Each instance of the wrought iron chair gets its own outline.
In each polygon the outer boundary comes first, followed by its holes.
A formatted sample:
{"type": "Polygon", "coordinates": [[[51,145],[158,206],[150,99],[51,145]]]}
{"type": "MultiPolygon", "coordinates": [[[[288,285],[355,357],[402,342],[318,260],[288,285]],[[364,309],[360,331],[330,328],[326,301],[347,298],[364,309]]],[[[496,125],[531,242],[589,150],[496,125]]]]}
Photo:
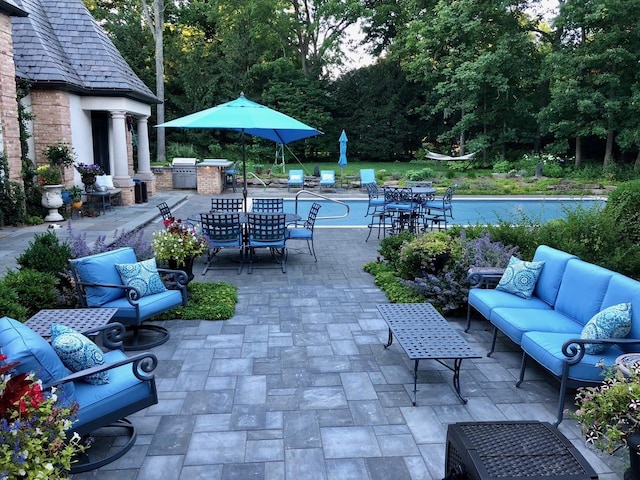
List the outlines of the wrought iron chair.
{"type": "Polygon", "coordinates": [[[251,211],[255,213],[282,213],[284,210],[284,202],[282,198],[255,198],[252,203],[252,207],[251,211]]]}
{"type": "Polygon", "coordinates": [[[365,217],[370,215],[380,210],[382,210],[385,204],[385,200],[384,196],[380,196],[378,187],[374,182],[365,184],[369,199],[367,211],[365,217]]]}
{"type": "Polygon", "coordinates": [[[309,249],[309,253],[313,255],[317,263],[317,259],[313,242],[314,225],[317,217],[318,212],[321,207],[320,203],[314,202],[311,207],[308,217],[302,227],[291,227],[287,229],[286,236],[287,240],[306,240],[309,249]]]}
{"type": "Polygon", "coordinates": [[[237,268],[237,274],[240,274],[243,266],[242,262],[243,256],[242,229],[239,213],[211,213],[209,214],[201,214],[201,223],[202,231],[208,242],[207,257],[207,261],[204,269],[201,275],[205,275],[209,268],[211,268],[211,262],[216,255],[223,249],[228,248],[234,248],[239,249],[239,265],[237,268]]]}
{"type": "Polygon", "coordinates": [[[444,223],[444,228],[447,229],[447,217],[453,219],[452,208],[452,198],[458,185],[456,184],[447,188],[443,196],[434,196],[434,198],[427,201],[422,204],[422,208],[424,212],[425,226],[426,228],[428,222],[431,221],[431,229],[436,222],[439,230],[441,228],[441,224],[444,223]]]}
{"type": "Polygon", "coordinates": [[[173,218],[174,218],[169,207],[166,202],[163,202],[159,204],[158,203],[157,207],[160,211],[160,213],[162,216],[163,220],[169,220],[173,218]]]}
{"type": "Polygon", "coordinates": [[[151,273],[148,268],[137,261],[133,248],[126,247],[71,260],[69,262],[81,308],[93,307],[118,308],[112,320],[124,324],[130,334],[125,341],[125,350],[140,350],[163,344],[169,339],[169,332],[165,327],[143,323],[147,320],[174,307],[187,305],[187,275],[184,271],[156,268],[158,274],[165,275],[167,280],[153,281],[151,276],[147,281],[149,287],[153,282],[153,288],[148,288],[149,292],[143,292],[141,285],[143,274],[151,273]],[[129,266],[131,271],[140,270],[142,274],[124,283],[117,266],[129,266]]]}
{"type": "Polygon", "coordinates": [[[405,229],[414,232],[417,230],[417,225],[420,214],[420,204],[416,201],[411,188],[406,188],[384,187],[384,200],[385,198],[384,212],[392,217],[392,232],[397,233],[405,229]]]}
{"type": "Polygon", "coordinates": [[[303,188],[304,184],[304,174],[303,170],[290,170],[288,176],[288,183],[287,181],[288,188],[289,192],[291,187],[296,187],[303,188]]]}
{"type": "Polygon", "coordinates": [[[242,211],[243,205],[243,198],[237,198],[215,197],[211,199],[211,212],[238,212],[242,211]]]}
{"type": "Polygon", "coordinates": [[[286,261],[287,257],[286,236],[286,215],[283,213],[249,213],[247,216],[248,232],[247,246],[249,261],[249,268],[248,273],[251,274],[253,269],[253,257],[256,248],[269,248],[274,259],[281,265],[282,272],[286,274],[286,261]]]}
{"type": "Polygon", "coordinates": [[[328,188],[335,188],[336,183],[335,176],[335,171],[331,170],[324,170],[320,172],[320,180],[319,184],[320,186],[320,190],[328,188]]]}

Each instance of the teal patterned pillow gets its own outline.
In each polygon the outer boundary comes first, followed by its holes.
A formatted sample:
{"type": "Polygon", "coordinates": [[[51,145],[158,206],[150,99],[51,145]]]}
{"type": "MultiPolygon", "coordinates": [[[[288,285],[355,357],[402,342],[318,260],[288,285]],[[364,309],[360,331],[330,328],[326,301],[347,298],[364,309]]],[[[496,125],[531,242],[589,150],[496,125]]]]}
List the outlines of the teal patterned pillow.
{"type": "Polygon", "coordinates": [[[163,292],[167,290],[158,273],[155,258],[132,264],[116,264],[115,266],[122,280],[123,284],[137,288],[139,290],[142,297],[149,295],[163,292]]]}
{"type": "MultiPolygon", "coordinates": [[[[581,334],[581,339],[625,338],[631,330],[632,317],[631,316],[631,303],[623,303],[611,306],[594,315],[584,327],[581,334]]],[[[585,344],[585,353],[594,355],[603,353],[608,349],[610,345],[594,344],[585,344]]]]}
{"type": "MultiPolygon", "coordinates": [[[[71,372],[75,372],[105,364],[103,353],[98,346],[89,339],[80,333],[70,328],[60,324],[54,323],[51,326],[51,344],[54,350],[63,363],[71,372]]],[[[90,384],[99,385],[105,384],[109,382],[108,372],[105,371],[84,377],[83,380],[90,384]]]]}
{"type": "Polygon", "coordinates": [[[504,291],[518,296],[527,299],[531,297],[535,288],[536,283],[544,265],[544,262],[530,262],[524,261],[512,256],[495,290],[504,291]]]}

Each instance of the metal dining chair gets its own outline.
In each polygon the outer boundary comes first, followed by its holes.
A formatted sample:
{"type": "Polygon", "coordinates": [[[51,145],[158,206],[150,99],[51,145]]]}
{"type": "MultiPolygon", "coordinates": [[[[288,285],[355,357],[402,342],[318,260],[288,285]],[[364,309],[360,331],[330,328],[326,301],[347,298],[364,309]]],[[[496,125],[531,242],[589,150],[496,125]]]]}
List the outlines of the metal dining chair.
{"type": "Polygon", "coordinates": [[[444,224],[444,228],[447,229],[447,217],[453,219],[452,208],[452,198],[458,186],[456,183],[455,185],[448,187],[443,196],[434,196],[434,198],[423,203],[422,208],[425,212],[425,228],[428,221],[431,221],[431,227],[433,230],[433,225],[437,223],[439,230],[443,222],[444,224]]]}
{"type": "Polygon", "coordinates": [[[417,202],[411,188],[406,188],[384,187],[384,199],[385,197],[384,212],[392,216],[392,232],[397,233],[405,229],[405,228],[412,232],[416,232],[417,228],[418,219],[420,215],[420,209],[421,205],[417,202]]]}
{"type": "Polygon", "coordinates": [[[281,266],[282,272],[286,273],[287,248],[286,245],[286,215],[283,213],[252,213],[247,214],[248,236],[246,245],[248,253],[249,263],[249,268],[248,273],[251,274],[253,269],[253,259],[256,248],[268,248],[272,256],[281,266]]]}
{"type": "Polygon", "coordinates": [[[211,199],[211,212],[241,212],[243,205],[243,199],[241,198],[215,197],[211,199]]]}
{"type": "Polygon", "coordinates": [[[166,202],[163,202],[159,204],[158,203],[157,207],[160,211],[160,213],[162,216],[163,220],[169,220],[173,218],[174,218],[171,212],[170,208],[166,202]]]}
{"type": "Polygon", "coordinates": [[[252,212],[259,213],[282,213],[284,210],[284,202],[282,198],[257,198],[253,200],[252,207],[252,212]]]}
{"type": "Polygon", "coordinates": [[[380,196],[379,190],[376,183],[368,183],[364,185],[368,194],[368,204],[367,211],[365,217],[375,213],[380,210],[382,210],[385,204],[385,200],[384,196],[380,196]]]}
{"type": "MultiPolygon", "coordinates": [[[[239,265],[237,268],[237,274],[241,273],[243,266],[243,242],[242,227],[239,213],[217,213],[201,214],[201,225],[203,234],[207,240],[208,244],[207,253],[207,261],[204,269],[202,275],[206,273],[211,266],[211,262],[216,255],[223,249],[227,248],[234,249],[239,249],[239,265]]],[[[230,268],[228,267],[218,267],[221,268],[230,268]]]]}
{"type": "Polygon", "coordinates": [[[309,253],[313,255],[317,263],[317,259],[313,242],[314,225],[317,217],[318,212],[321,207],[320,203],[314,202],[311,207],[308,217],[301,227],[290,227],[287,229],[286,236],[287,240],[306,240],[309,249],[309,253]]]}

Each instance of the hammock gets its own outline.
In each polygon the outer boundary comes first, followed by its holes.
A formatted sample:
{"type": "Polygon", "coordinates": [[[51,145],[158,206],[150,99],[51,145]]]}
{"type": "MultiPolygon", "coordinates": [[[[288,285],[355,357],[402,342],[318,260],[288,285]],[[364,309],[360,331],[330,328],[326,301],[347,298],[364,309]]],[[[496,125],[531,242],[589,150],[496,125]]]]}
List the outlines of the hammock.
{"type": "Polygon", "coordinates": [[[454,157],[446,155],[436,153],[426,150],[426,157],[431,159],[443,161],[450,161],[469,160],[473,159],[478,152],[476,152],[458,157],[454,157]]]}

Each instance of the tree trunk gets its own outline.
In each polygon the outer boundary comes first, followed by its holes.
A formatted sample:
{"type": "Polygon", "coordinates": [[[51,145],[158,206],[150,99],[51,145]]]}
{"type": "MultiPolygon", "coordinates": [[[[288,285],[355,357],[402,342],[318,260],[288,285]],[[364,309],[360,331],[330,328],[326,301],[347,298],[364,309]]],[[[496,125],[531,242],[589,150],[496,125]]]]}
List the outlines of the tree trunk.
{"type": "Polygon", "coordinates": [[[581,137],[577,136],[575,140],[575,167],[577,168],[581,166],[582,150],[581,137]]]}
{"type": "Polygon", "coordinates": [[[605,168],[608,166],[612,159],[612,154],[614,138],[614,131],[611,129],[609,129],[607,136],[606,144],[606,148],[605,152],[603,165],[605,168]]]}
{"type": "MultiPolygon", "coordinates": [[[[164,14],[164,0],[154,0],[155,34],[155,57],[156,79],[156,95],[161,103],[157,105],[157,124],[165,123],[165,112],[164,101],[165,97],[164,78],[164,63],[163,40],[164,14]]],[[[166,162],[166,153],[165,128],[157,128],[157,161],[166,162]]]]}
{"type": "Polygon", "coordinates": [[[639,149],[635,160],[634,167],[634,171],[638,171],[639,168],[640,170],[640,149],[639,149]]]}

